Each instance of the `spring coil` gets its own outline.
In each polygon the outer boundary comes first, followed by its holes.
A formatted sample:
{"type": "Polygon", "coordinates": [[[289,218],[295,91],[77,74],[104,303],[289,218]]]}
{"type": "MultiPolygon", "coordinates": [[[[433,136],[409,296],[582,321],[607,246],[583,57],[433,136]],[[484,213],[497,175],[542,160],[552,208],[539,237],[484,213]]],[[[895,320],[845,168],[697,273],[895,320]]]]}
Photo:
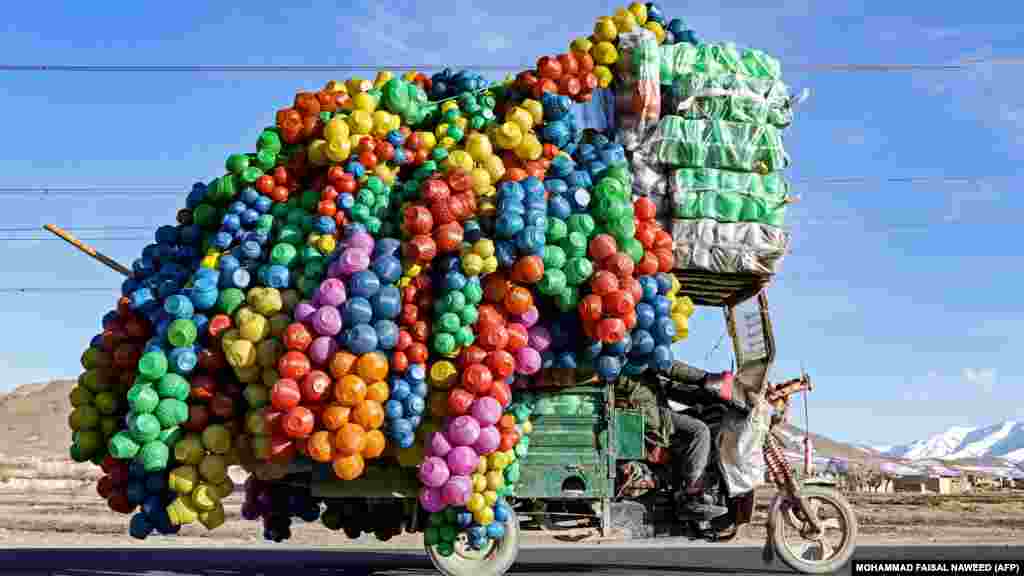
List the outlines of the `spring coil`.
{"type": "Polygon", "coordinates": [[[779,448],[775,437],[770,433],[765,436],[765,441],[763,445],[763,454],[766,465],[773,480],[780,489],[794,484],[792,468],[784,456],[779,448]]]}

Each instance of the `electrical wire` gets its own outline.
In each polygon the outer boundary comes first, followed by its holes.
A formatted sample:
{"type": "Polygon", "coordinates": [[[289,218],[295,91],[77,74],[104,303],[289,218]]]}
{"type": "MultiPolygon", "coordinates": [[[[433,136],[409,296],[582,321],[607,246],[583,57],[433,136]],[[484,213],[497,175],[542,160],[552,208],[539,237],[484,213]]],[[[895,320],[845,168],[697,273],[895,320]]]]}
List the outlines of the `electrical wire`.
{"type": "Polygon", "coordinates": [[[114,286],[105,288],[103,287],[0,287],[0,294],[27,294],[60,293],[74,293],[97,292],[120,292],[120,287],[114,286]]]}
{"type": "MultiPolygon", "coordinates": [[[[936,228],[950,228],[956,226],[1016,226],[1020,223],[1010,218],[1004,221],[980,220],[937,220],[932,222],[919,224],[900,224],[865,227],[863,220],[845,218],[829,219],[812,218],[808,220],[791,220],[783,228],[792,233],[807,229],[818,229],[830,227],[840,228],[844,227],[859,226],[862,233],[909,233],[924,232],[936,228]]],[[[108,231],[112,232],[140,230],[150,231],[150,234],[120,235],[100,235],[96,236],[76,235],[79,240],[91,242],[118,241],[153,241],[155,231],[160,225],[146,227],[96,227],[95,232],[108,231]]],[[[40,234],[33,235],[0,235],[0,243],[10,242],[51,241],[62,240],[56,236],[40,234]]],[[[77,230],[70,227],[69,231],[77,230]]],[[[37,232],[34,227],[31,232],[37,232]]],[[[27,234],[29,230],[23,230],[27,234]]]]}
{"type": "Polygon", "coordinates": [[[714,353],[718,351],[725,339],[727,332],[723,331],[715,345],[708,351],[705,357],[704,362],[706,366],[709,363],[711,358],[714,353]]]}
{"type": "Polygon", "coordinates": [[[957,63],[939,64],[857,64],[847,63],[825,64],[790,65],[786,67],[812,71],[869,72],[904,72],[927,71],[962,71],[982,65],[1010,65],[1014,66],[1024,64],[1024,57],[1011,56],[1010,57],[974,58],[963,59],[957,63]]]}
{"type": "MultiPolygon", "coordinates": [[[[71,194],[76,196],[103,197],[146,192],[145,197],[160,196],[186,196],[192,186],[161,184],[118,185],[83,184],[66,185],[26,184],[22,185],[0,185],[0,196],[23,196],[34,195],[49,196],[71,194]]],[[[1002,176],[994,175],[972,176],[926,176],[853,176],[802,178],[795,178],[788,181],[792,184],[807,185],[837,185],[879,183],[910,184],[976,184],[988,181],[1020,180],[1024,179],[1022,175],[1002,176]]]]}
{"type": "Polygon", "coordinates": [[[982,182],[987,180],[1013,178],[1021,178],[1021,176],[1002,176],[989,175],[985,176],[860,176],[838,177],[803,178],[793,179],[792,183],[817,183],[830,185],[876,182],[914,184],[927,183],[954,183],[965,184],[982,182]]]}
{"type": "MultiPolygon", "coordinates": [[[[165,184],[114,185],[83,184],[75,185],[29,185],[0,185],[0,196],[27,195],[33,194],[45,197],[50,195],[67,194],[87,196],[93,199],[134,192],[145,192],[144,198],[156,196],[184,196],[190,187],[165,184]]],[[[993,180],[1022,179],[1022,176],[988,176],[860,176],[801,178],[791,180],[792,184],[825,186],[875,183],[918,184],[977,184],[993,180]]],[[[0,227],[0,242],[47,241],[60,239],[46,235],[26,236],[12,235],[19,233],[40,233],[40,228],[32,226],[0,227]]],[[[155,230],[156,226],[128,226],[101,225],[68,228],[74,232],[126,232],[155,230]]],[[[812,219],[792,222],[790,228],[862,224],[861,220],[841,219],[812,219]]],[[[937,225],[968,224],[973,222],[953,221],[940,221],[919,225],[885,227],[879,231],[893,232],[904,231],[921,231],[937,225]]],[[[113,236],[103,235],[80,237],[82,241],[134,241],[151,239],[151,234],[113,236]]]]}
{"type": "MultiPolygon", "coordinates": [[[[860,230],[866,233],[887,233],[922,232],[936,227],[969,226],[1000,226],[1017,225],[1016,220],[994,221],[951,220],[912,225],[873,226],[860,230]]],[[[67,228],[68,231],[88,230],[93,232],[150,231],[150,234],[119,235],[100,235],[96,236],[76,235],[79,240],[91,242],[116,241],[153,241],[157,225],[152,226],[103,226],[80,228],[67,228]]],[[[784,227],[791,232],[808,228],[861,226],[865,223],[861,220],[836,218],[830,220],[813,218],[808,220],[790,222],[784,227]]],[[[54,236],[38,234],[34,235],[14,235],[9,233],[0,235],[0,243],[9,242],[53,241],[62,239],[54,236]]],[[[17,227],[5,229],[0,227],[0,233],[5,232],[38,233],[38,228],[17,227]]]]}
{"type": "Polygon", "coordinates": [[[46,196],[54,196],[71,194],[77,196],[88,196],[92,197],[101,196],[134,195],[138,192],[146,192],[145,197],[149,198],[155,196],[185,196],[192,186],[141,184],[143,185],[114,185],[110,186],[102,185],[6,185],[0,186],[0,196],[27,196],[31,195],[46,196]]]}
{"type": "MultiPolygon", "coordinates": [[[[15,295],[43,294],[58,293],[105,293],[120,292],[120,285],[113,284],[109,287],[34,287],[30,286],[18,287],[0,287],[0,295],[6,294],[15,295]]],[[[705,354],[705,365],[709,362],[714,354],[721,350],[727,334],[723,331],[715,345],[705,354]]],[[[775,281],[799,280],[805,276],[813,278],[813,274],[778,273],[775,281]]]]}
{"type": "MultiPolygon", "coordinates": [[[[120,230],[146,230],[144,231],[155,230],[150,226],[127,226],[105,225],[99,226],[68,227],[63,230],[78,232],[83,231],[88,231],[93,232],[97,231],[120,230]]],[[[12,227],[0,227],[0,233],[21,232],[39,232],[42,226],[16,226],[12,227]]]]}
{"type": "Polygon", "coordinates": [[[0,71],[9,72],[149,72],[199,73],[216,72],[368,72],[379,70],[440,70],[446,68],[456,70],[520,71],[532,68],[529,64],[519,65],[491,64],[457,65],[420,64],[406,65],[369,64],[335,65],[326,64],[308,65],[80,65],[58,64],[0,64],[0,71]]]}
{"type": "MultiPolygon", "coordinates": [[[[86,65],[66,64],[0,64],[0,72],[89,72],[114,73],[209,73],[213,72],[236,73],[317,72],[349,72],[387,70],[439,70],[447,68],[452,70],[517,71],[533,69],[535,64],[526,63],[519,65],[493,64],[442,65],[436,64],[366,64],[262,65],[113,65],[90,64],[86,65]]],[[[860,63],[845,63],[791,64],[788,69],[824,72],[908,72],[931,71],[962,71],[982,65],[1024,65],[1024,57],[1010,56],[964,59],[958,62],[942,64],[860,63]]]]}
{"type": "MultiPolygon", "coordinates": [[[[139,235],[135,236],[120,236],[90,237],[78,237],[79,240],[92,242],[109,241],[132,241],[153,240],[153,235],[139,235]]],[[[52,241],[59,240],[64,241],[60,238],[51,236],[40,236],[38,237],[0,237],[0,242],[35,241],[52,241]]]]}

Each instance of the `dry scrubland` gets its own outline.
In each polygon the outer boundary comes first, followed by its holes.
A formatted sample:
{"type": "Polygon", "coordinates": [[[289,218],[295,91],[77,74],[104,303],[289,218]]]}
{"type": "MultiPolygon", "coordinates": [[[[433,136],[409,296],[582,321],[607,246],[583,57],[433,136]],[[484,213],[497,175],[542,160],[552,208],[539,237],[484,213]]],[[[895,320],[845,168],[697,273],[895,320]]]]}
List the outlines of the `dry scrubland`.
{"type": "MultiPolygon", "coordinates": [[[[75,464],[65,458],[68,443],[67,418],[69,411],[67,396],[74,382],[57,381],[44,384],[25,385],[0,398],[0,546],[110,546],[134,543],[127,535],[128,517],[113,513],[94,491],[99,469],[89,464],[75,464]]],[[[860,494],[851,496],[861,525],[861,543],[1017,543],[1024,539],[1024,493],[1003,492],[957,496],[893,495],[860,494]]],[[[186,527],[178,537],[155,537],[146,541],[148,545],[187,546],[216,546],[263,545],[261,525],[240,519],[241,487],[227,500],[228,523],[210,533],[198,525],[186,527]]],[[[319,524],[296,526],[288,545],[308,546],[345,545],[345,535],[328,531],[319,524]]],[[[762,490],[754,523],[744,540],[754,543],[764,538],[765,511],[771,494],[762,490]]],[[[382,544],[367,536],[358,541],[359,546],[420,546],[418,537],[403,536],[382,544]]],[[[526,541],[551,542],[551,537],[532,531],[526,541]]],[[[244,479],[244,472],[236,468],[231,475],[239,485],[244,479]]]]}

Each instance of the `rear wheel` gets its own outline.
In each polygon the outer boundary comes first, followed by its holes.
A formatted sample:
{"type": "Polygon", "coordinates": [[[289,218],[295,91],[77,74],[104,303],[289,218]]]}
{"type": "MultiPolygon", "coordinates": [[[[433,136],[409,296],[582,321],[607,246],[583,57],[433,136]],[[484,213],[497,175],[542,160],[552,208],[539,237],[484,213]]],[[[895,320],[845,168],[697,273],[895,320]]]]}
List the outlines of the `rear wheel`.
{"type": "Polygon", "coordinates": [[[821,533],[814,533],[810,523],[803,519],[794,500],[785,499],[771,511],[772,516],[769,520],[771,542],[775,551],[787,565],[798,572],[808,574],[828,574],[836,572],[848,562],[854,553],[858,529],[856,516],[847,499],[832,489],[815,486],[804,486],[800,492],[810,505],[810,513],[816,516],[823,529],[821,533]]]}
{"type": "Polygon", "coordinates": [[[446,557],[439,553],[436,546],[426,546],[427,553],[435,567],[445,576],[503,576],[511,567],[515,561],[519,550],[519,520],[517,514],[513,513],[505,524],[505,536],[500,540],[491,542],[481,550],[474,550],[468,546],[465,536],[460,536],[456,542],[454,553],[446,557]]]}

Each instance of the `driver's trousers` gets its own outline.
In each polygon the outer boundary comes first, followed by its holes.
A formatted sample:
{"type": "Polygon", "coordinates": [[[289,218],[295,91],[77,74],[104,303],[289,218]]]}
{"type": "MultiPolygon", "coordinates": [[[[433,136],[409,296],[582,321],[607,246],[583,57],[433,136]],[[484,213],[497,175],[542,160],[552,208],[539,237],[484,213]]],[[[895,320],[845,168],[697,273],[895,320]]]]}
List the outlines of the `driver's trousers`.
{"type": "Polygon", "coordinates": [[[684,490],[690,487],[701,478],[707,465],[711,447],[711,437],[709,428],[705,423],[693,417],[673,411],[668,411],[672,422],[674,431],[671,440],[672,463],[676,477],[680,482],[678,488],[684,490]]]}
{"type": "MultiPolygon", "coordinates": [[[[650,380],[648,373],[635,378],[621,378],[618,385],[623,388],[616,395],[644,412],[648,438],[656,445],[668,448],[672,454],[673,476],[680,488],[685,489],[701,478],[707,465],[711,447],[711,434],[706,424],[690,416],[674,412],[666,405],[658,384],[650,380]]],[[[672,383],[695,384],[705,380],[708,372],[681,362],[674,362],[663,374],[671,379],[672,383]]],[[[664,390],[670,395],[672,384],[668,384],[669,390],[664,390]]]]}
{"type": "MultiPolygon", "coordinates": [[[[665,410],[671,420],[673,432],[670,447],[675,475],[680,482],[679,489],[686,489],[701,478],[708,463],[711,447],[711,435],[708,426],[703,422],[693,417],[670,410],[665,410]]],[[[677,361],[672,363],[666,375],[670,378],[672,383],[684,383],[691,384],[703,381],[709,374],[705,371],[682,362],[677,361]]],[[[670,396],[672,390],[667,390],[670,396]]]]}

